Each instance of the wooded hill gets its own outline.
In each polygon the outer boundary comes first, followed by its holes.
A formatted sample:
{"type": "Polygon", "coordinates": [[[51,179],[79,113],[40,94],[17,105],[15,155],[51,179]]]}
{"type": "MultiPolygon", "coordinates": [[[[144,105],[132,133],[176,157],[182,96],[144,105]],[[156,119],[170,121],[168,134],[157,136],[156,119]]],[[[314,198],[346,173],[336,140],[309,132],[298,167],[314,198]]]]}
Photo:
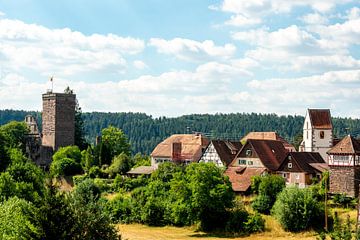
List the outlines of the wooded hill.
{"type": "MultiPolygon", "coordinates": [[[[107,126],[112,125],[122,129],[127,135],[130,141],[134,153],[139,152],[149,154],[157,144],[172,134],[179,133],[184,133],[201,132],[212,139],[223,139],[238,140],[250,131],[275,131],[289,141],[294,143],[297,136],[301,135],[304,120],[304,116],[279,116],[275,114],[242,113],[220,114],[195,114],[172,118],[164,117],[155,118],[150,115],[142,113],[113,113],[93,112],[91,113],[83,113],[84,125],[86,135],[86,139],[90,142],[94,142],[96,136],[100,134],[101,130],[107,126]]],[[[335,137],[342,137],[349,133],[353,134],[356,138],[360,136],[360,119],[342,118],[333,118],[334,131],[335,137]]],[[[21,111],[11,110],[0,110],[0,125],[4,124],[12,120],[22,121],[26,115],[31,114],[37,117],[39,124],[41,121],[41,116],[40,112],[21,111]]]]}

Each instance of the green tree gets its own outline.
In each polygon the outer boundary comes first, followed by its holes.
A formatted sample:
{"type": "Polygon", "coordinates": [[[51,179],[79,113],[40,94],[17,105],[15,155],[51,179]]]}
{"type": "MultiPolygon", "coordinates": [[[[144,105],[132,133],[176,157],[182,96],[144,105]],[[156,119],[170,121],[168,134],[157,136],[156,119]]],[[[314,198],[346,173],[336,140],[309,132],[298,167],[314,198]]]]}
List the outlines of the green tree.
{"type": "Polygon", "coordinates": [[[320,226],[322,222],[323,217],[323,207],[322,203],[317,200],[313,193],[310,189],[300,189],[296,187],[289,187],[284,189],[278,196],[271,212],[280,223],[285,230],[292,231],[299,231],[304,230],[310,227],[320,226]]]}
{"type": "Polygon", "coordinates": [[[276,200],[277,196],[282,190],[285,186],[285,182],[283,178],[279,176],[275,175],[268,175],[259,177],[253,179],[252,184],[253,182],[252,188],[256,191],[258,192],[258,196],[256,198],[252,203],[252,205],[253,209],[261,213],[268,214],[270,213],[270,211],[274,204],[276,200]]]}
{"type": "Polygon", "coordinates": [[[52,158],[53,158],[53,161],[57,161],[62,159],[64,158],[68,158],[72,159],[76,162],[80,164],[82,156],[79,147],[75,146],[69,146],[65,147],[60,147],[55,153],[52,158]]]}
{"type": "Polygon", "coordinates": [[[113,178],[118,174],[124,175],[125,174],[130,170],[133,164],[132,161],[132,159],[124,153],[119,154],[121,155],[116,156],[113,160],[112,164],[105,170],[106,174],[107,172],[111,178],[113,178]]]}
{"type": "Polygon", "coordinates": [[[102,142],[110,153],[111,160],[114,156],[120,155],[118,154],[124,153],[129,156],[130,156],[131,152],[130,144],[129,143],[127,137],[122,130],[113,126],[109,126],[109,127],[102,129],[102,142]]]}
{"type": "Polygon", "coordinates": [[[89,145],[85,151],[84,149],[81,153],[82,158],[81,159],[81,164],[85,170],[85,171],[89,171],[91,167],[96,166],[98,166],[97,159],[95,158],[93,150],[91,146],[89,145]]]}
{"type": "Polygon", "coordinates": [[[4,136],[3,135],[1,131],[0,133],[0,172],[4,171],[9,164],[10,162],[10,160],[5,148],[5,143],[6,141],[4,136]]]}
{"type": "Polygon", "coordinates": [[[4,144],[5,142],[5,146],[7,149],[14,148],[18,148],[25,152],[26,135],[29,131],[27,125],[23,122],[12,121],[0,127],[0,132],[3,136],[5,139],[4,144]]]}
{"type": "Polygon", "coordinates": [[[224,225],[227,217],[227,209],[233,207],[234,194],[231,187],[231,184],[227,177],[224,177],[222,170],[212,164],[198,163],[200,164],[191,164],[186,167],[184,177],[181,173],[175,174],[170,184],[171,189],[170,192],[171,206],[173,210],[172,213],[173,218],[182,219],[182,220],[178,222],[192,224],[196,222],[200,222],[200,228],[205,231],[215,230],[222,222],[224,225]]]}
{"type": "Polygon", "coordinates": [[[30,239],[40,239],[43,237],[43,233],[39,219],[40,219],[38,211],[34,205],[22,199],[15,197],[11,198],[0,204],[0,233],[1,239],[27,240],[30,239]]]}
{"type": "Polygon", "coordinates": [[[68,176],[78,174],[82,172],[81,163],[82,156],[80,150],[77,146],[66,146],[68,147],[63,147],[59,148],[57,152],[53,155],[53,160],[50,166],[50,172],[54,177],[63,176],[68,176]]]}

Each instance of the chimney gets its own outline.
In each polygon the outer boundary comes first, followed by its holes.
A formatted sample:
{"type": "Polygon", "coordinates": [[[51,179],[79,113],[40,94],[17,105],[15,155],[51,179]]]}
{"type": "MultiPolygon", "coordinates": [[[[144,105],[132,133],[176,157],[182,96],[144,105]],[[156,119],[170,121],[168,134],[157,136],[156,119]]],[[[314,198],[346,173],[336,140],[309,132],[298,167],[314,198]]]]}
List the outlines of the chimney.
{"type": "Polygon", "coordinates": [[[175,160],[181,160],[181,156],[182,144],[181,142],[173,142],[172,145],[172,159],[175,160]]]}

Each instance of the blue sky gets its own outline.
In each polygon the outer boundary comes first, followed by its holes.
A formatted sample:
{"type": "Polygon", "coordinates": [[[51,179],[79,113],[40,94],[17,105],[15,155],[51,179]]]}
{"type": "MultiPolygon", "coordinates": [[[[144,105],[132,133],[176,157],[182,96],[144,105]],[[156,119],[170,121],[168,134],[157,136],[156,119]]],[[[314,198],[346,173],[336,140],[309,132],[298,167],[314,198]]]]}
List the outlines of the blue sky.
{"type": "Polygon", "coordinates": [[[199,1],[181,0],[172,1],[158,0],[52,1],[33,1],[29,0],[11,1],[0,0],[0,109],[10,108],[32,110],[41,110],[41,94],[50,88],[49,77],[54,76],[54,90],[60,92],[68,85],[73,88],[84,111],[143,112],[157,116],[176,116],[193,113],[261,112],[283,114],[305,114],[306,108],[330,108],[335,116],[360,117],[360,111],[360,1],[348,0],[254,0],[250,1],[236,0],[199,1]]]}

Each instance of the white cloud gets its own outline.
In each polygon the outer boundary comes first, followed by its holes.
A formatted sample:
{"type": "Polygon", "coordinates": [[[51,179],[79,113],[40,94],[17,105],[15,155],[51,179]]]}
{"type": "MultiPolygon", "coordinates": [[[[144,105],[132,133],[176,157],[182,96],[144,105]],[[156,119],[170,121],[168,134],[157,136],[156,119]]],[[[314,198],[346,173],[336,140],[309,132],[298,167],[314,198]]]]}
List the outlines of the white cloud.
{"type": "Polygon", "coordinates": [[[149,68],[147,64],[140,60],[137,60],[133,61],[133,63],[134,67],[140,70],[142,70],[148,68],[149,68]]]}
{"type": "Polygon", "coordinates": [[[0,11],[0,18],[6,15],[4,14],[6,13],[4,13],[0,11]]]}
{"type": "Polygon", "coordinates": [[[305,24],[316,25],[322,25],[327,23],[328,21],[328,19],[322,15],[321,15],[318,13],[310,13],[305,15],[301,18],[303,22],[307,23],[305,24]]]}
{"type": "Polygon", "coordinates": [[[0,19],[0,59],[6,67],[14,70],[27,69],[31,69],[45,74],[54,73],[68,75],[86,71],[85,72],[103,70],[117,72],[125,69],[127,59],[123,56],[137,54],[144,50],[144,43],[142,40],[126,37],[120,37],[113,34],[103,35],[95,34],[87,36],[79,32],[73,31],[67,28],[63,29],[49,29],[39,25],[29,24],[16,20],[0,19]]]}
{"type": "Polygon", "coordinates": [[[353,20],[358,19],[360,18],[360,8],[356,7],[351,8],[348,12],[348,16],[347,16],[349,20],[353,20]]]}
{"type": "Polygon", "coordinates": [[[261,18],[252,18],[246,17],[240,14],[235,15],[231,16],[230,20],[229,20],[225,22],[226,25],[230,25],[240,27],[255,25],[257,25],[261,23],[262,22],[261,18]]]}
{"type": "Polygon", "coordinates": [[[206,61],[214,59],[227,59],[234,55],[236,51],[236,47],[232,44],[226,44],[223,46],[216,46],[213,41],[207,40],[200,42],[188,39],[177,38],[170,40],[161,39],[157,38],[151,38],[148,45],[155,47],[159,53],[167,54],[172,55],[180,59],[190,61],[206,61]]]}

